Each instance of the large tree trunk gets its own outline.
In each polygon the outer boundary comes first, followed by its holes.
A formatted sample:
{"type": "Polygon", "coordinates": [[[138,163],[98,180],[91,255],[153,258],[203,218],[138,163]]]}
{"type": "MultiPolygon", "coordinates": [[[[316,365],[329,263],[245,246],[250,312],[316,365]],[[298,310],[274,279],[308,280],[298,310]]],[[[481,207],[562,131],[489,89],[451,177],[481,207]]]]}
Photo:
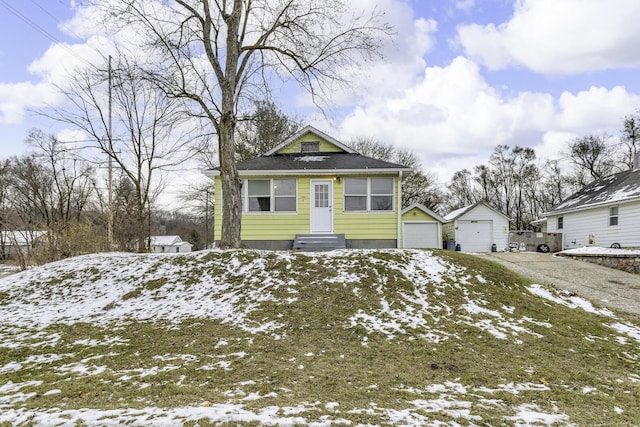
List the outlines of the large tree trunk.
{"type": "Polygon", "coordinates": [[[241,183],[235,163],[236,156],[235,149],[236,108],[237,72],[241,45],[238,39],[238,33],[242,8],[242,0],[234,0],[233,9],[224,19],[227,25],[227,47],[224,77],[221,83],[221,101],[222,111],[218,130],[222,193],[222,223],[220,248],[239,248],[241,244],[241,218],[242,214],[241,193],[241,183]]]}
{"type": "Polygon", "coordinates": [[[239,248],[241,244],[241,240],[240,236],[241,230],[241,182],[237,170],[235,162],[234,137],[235,127],[235,120],[231,117],[225,116],[221,121],[219,131],[220,175],[222,190],[222,224],[220,246],[222,248],[239,248]]]}

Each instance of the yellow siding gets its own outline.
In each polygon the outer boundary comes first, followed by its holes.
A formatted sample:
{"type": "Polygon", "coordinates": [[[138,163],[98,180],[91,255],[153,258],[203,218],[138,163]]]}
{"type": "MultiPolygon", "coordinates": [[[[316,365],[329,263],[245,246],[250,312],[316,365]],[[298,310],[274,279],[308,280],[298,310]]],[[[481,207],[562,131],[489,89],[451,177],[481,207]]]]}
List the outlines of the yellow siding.
{"type": "MultiPolygon", "coordinates": [[[[241,235],[242,240],[293,240],[296,234],[304,234],[309,233],[310,209],[309,199],[310,191],[310,180],[306,177],[299,177],[297,180],[297,213],[243,213],[241,235]]],[[[272,176],[263,176],[254,178],[259,179],[279,178],[272,176]]]]}
{"type": "Polygon", "coordinates": [[[407,212],[402,215],[402,220],[409,220],[430,221],[436,221],[436,219],[422,210],[417,208],[413,208],[407,212]]]}
{"type": "Polygon", "coordinates": [[[278,153],[281,154],[300,153],[301,149],[301,142],[305,142],[320,141],[320,152],[340,152],[345,151],[340,148],[322,138],[315,134],[311,133],[307,133],[297,140],[279,150],[278,153]]]}
{"type": "MultiPolygon", "coordinates": [[[[306,176],[297,178],[297,213],[243,213],[242,220],[241,236],[242,240],[293,240],[296,234],[305,234],[310,232],[310,194],[311,180],[320,179],[328,179],[333,180],[333,193],[334,233],[344,233],[347,239],[394,239],[398,238],[397,229],[398,220],[397,213],[398,205],[397,180],[394,176],[394,212],[386,212],[354,213],[343,212],[343,182],[337,180],[335,176],[306,176]]],[[[215,183],[215,190],[216,200],[215,213],[216,217],[215,224],[216,240],[220,238],[221,222],[220,178],[216,176],[215,183]]],[[[250,177],[258,179],[278,178],[277,176],[250,177]]]]}

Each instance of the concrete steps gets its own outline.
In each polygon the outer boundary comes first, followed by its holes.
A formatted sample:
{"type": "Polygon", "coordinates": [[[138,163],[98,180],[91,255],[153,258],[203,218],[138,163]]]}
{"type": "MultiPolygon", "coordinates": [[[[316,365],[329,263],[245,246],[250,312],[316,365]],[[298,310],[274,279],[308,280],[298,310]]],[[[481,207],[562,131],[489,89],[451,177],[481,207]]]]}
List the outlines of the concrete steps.
{"type": "Polygon", "coordinates": [[[293,250],[319,251],[324,250],[342,249],[346,248],[345,235],[343,234],[296,234],[293,244],[293,250]]]}

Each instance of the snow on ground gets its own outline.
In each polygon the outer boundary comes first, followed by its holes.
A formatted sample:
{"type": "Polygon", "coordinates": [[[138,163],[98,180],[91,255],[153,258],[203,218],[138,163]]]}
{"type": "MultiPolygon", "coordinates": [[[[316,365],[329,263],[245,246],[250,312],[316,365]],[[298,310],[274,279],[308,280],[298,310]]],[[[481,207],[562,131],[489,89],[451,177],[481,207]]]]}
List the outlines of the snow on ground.
{"type": "Polygon", "coordinates": [[[573,249],[569,249],[559,252],[563,254],[576,255],[608,255],[613,256],[617,255],[634,256],[640,256],[640,249],[620,249],[603,247],[595,246],[586,246],[578,248],[573,249]]]}
{"type": "Polygon", "coordinates": [[[567,292],[546,289],[537,284],[533,284],[528,288],[531,293],[558,304],[573,308],[580,308],[587,312],[609,317],[614,317],[614,314],[609,310],[605,308],[600,309],[596,309],[590,301],[567,292]]]}
{"type": "MultiPolygon", "coordinates": [[[[241,252],[206,251],[187,254],[100,254],[83,256],[53,263],[43,268],[35,268],[0,279],[0,294],[5,299],[0,308],[0,348],[31,347],[53,345],[61,338],[58,334],[41,332],[25,333],[25,329],[36,331],[57,323],[74,324],[82,321],[104,326],[134,320],[150,321],[159,319],[176,323],[187,318],[208,318],[230,323],[252,334],[269,334],[278,339],[280,325],[277,319],[258,324],[248,320],[252,312],[264,301],[290,304],[296,301],[296,289],[290,278],[279,279],[269,274],[266,256],[243,257],[241,252]],[[224,271],[200,269],[201,264],[212,257],[227,257],[224,271]],[[278,302],[273,291],[284,288],[291,297],[278,302]]],[[[479,288],[488,284],[481,276],[473,276],[426,251],[401,251],[406,261],[401,267],[383,259],[375,259],[415,283],[411,291],[399,291],[399,298],[391,303],[385,299],[383,284],[379,285],[380,307],[355,311],[344,327],[362,326],[370,333],[384,333],[389,340],[421,330],[419,337],[435,345],[452,337],[434,326],[448,318],[486,332],[496,339],[519,343],[520,334],[541,337],[526,325],[551,328],[545,321],[514,317],[514,307],[488,307],[479,288]],[[450,307],[439,297],[452,289],[462,293],[464,302],[457,307],[450,307]]],[[[268,425],[308,424],[322,426],[352,424],[340,416],[340,403],[305,402],[295,407],[267,407],[255,412],[245,409],[241,401],[248,399],[264,399],[270,396],[244,393],[240,383],[237,390],[228,390],[228,396],[237,398],[235,403],[216,404],[207,402],[200,406],[108,410],[16,409],[15,404],[33,396],[20,390],[33,386],[33,382],[9,383],[0,386],[0,423],[46,425],[75,425],[77,421],[90,425],[180,425],[184,422],[207,418],[217,423],[255,422],[268,425]],[[318,405],[331,414],[312,421],[305,418],[305,412],[318,410],[318,405]]],[[[449,383],[434,384],[423,390],[405,390],[417,398],[408,401],[406,410],[371,407],[355,411],[384,416],[393,424],[429,425],[429,414],[448,414],[453,421],[436,425],[482,425],[482,420],[473,412],[469,392],[480,397],[484,406],[504,407],[504,402],[491,397],[497,392],[518,393],[529,390],[545,390],[545,384],[502,384],[495,388],[469,388],[461,383],[449,383]]],[[[333,251],[322,253],[301,253],[313,262],[331,262],[336,274],[326,282],[348,284],[358,294],[358,276],[351,269],[365,251],[333,251]]],[[[506,421],[519,425],[555,425],[569,422],[565,414],[545,413],[535,405],[521,405],[506,421]]],[[[606,310],[598,310],[585,300],[554,294],[534,284],[529,291],[553,302],[612,318],[613,314],[606,310]]],[[[136,377],[144,387],[144,377],[156,374],[159,369],[176,369],[196,356],[184,354],[161,356],[161,361],[174,363],[146,370],[135,369],[119,372],[124,377],[136,377]]],[[[92,376],[105,371],[98,357],[62,365],[57,371],[92,376]]],[[[66,354],[50,354],[0,366],[0,372],[15,372],[33,364],[43,365],[70,357],[66,354]]],[[[127,342],[115,335],[76,344],[116,349],[127,342]]],[[[232,361],[247,355],[237,353],[203,366],[199,369],[227,369],[232,361]]],[[[640,341],[640,330],[632,325],[617,323],[611,326],[622,335],[640,341]]],[[[282,262],[289,263],[293,254],[268,252],[282,262]]],[[[60,391],[52,389],[45,393],[53,395],[60,391]]],[[[216,347],[228,345],[223,339],[216,347]]],[[[367,345],[366,335],[360,344],[367,345]]]]}
{"type": "MultiPolygon", "coordinates": [[[[144,321],[159,319],[176,322],[192,317],[219,320],[230,323],[250,333],[266,333],[278,338],[281,325],[277,318],[260,324],[248,320],[249,314],[265,301],[279,302],[272,294],[276,289],[285,288],[292,296],[286,303],[295,302],[295,284],[269,276],[264,258],[260,257],[241,262],[239,252],[228,261],[230,267],[224,272],[194,271],[204,257],[223,254],[220,250],[177,255],[155,254],[101,254],[82,256],[50,264],[46,269],[36,268],[0,280],[0,291],[10,296],[2,309],[3,318],[12,320],[6,327],[40,329],[55,323],[73,324],[83,322],[105,325],[125,319],[144,321]],[[193,284],[184,282],[187,269],[192,275],[193,284]],[[63,279],[66,286],[54,286],[63,279]],[[232,280],[240,276],[244,281],[232,280]]],[[[398,271],[418,285],[411,293],[401,291],[400,299],[391,304],[385,300],[383,284],[377,289],[381,296],[380,309],[360,310],[351,317],[349,326],[363,325],[368,331],[384,333],[391,339],[400,334],[408,334],[420,329],[422,338],[437,343],[448,338],[446,334],[431,326],[441,319],[459,315],[456,308],[449,307],[435,296],[444,294],[452,286],[463,292],[466,301],[461,322],[485,331],[500,339],[515,339],[521,333],[535,334],[524,326],[529,321],[513,318],[506,307],[499,311],[484,307],[485,303],[469,290],[471,281],[483,282],[425,251],[403,252],[410,254],[409,261],[398,271]]],[[[319,257],[335,266],[336,274],[329,282],[354,284],[354,292],[358,292],[357,276],[350,271],[357,263],[357,257],[349,257],[355,252],[333,251],[321,255],[314,253],[304,254],[313,260],[319,257]]],[[[386,260],[375,260],[392,269],[398,267],[386,260]]],[[[291,253],[277,253],[286,262],[290,262],[291,253]]],[[[0,347],[13,344],[0,340],[0,347]]]]}

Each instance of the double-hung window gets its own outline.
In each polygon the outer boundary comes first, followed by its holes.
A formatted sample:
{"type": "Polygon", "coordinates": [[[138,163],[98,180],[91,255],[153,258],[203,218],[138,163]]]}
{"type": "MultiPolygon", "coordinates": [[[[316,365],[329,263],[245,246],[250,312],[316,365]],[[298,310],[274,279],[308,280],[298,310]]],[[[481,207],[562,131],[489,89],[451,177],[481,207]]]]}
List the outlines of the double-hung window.
{"type": "Polygon", "coordinates": [[[558,217],[557,220],[557,229],[559,230],[563,229],[563,217],[558,217]]]}
{"type": "Polygon", "coordinates": [[[250,212],[296,212],[296,179],[248,179],[245,186],[244,201],[245,211],[250,212]]]}
{"type": "Polygon", "coordinates": [[[609,208],[609,226],[617,226],[619,222],[618,206],[613,206],[609,208]]]}
{"type": "Polygon", "coordinates": [[[394,178],[344,178],[344,211],[360,211],[364,212],[369,211],[393,211],[394,178]]]}

